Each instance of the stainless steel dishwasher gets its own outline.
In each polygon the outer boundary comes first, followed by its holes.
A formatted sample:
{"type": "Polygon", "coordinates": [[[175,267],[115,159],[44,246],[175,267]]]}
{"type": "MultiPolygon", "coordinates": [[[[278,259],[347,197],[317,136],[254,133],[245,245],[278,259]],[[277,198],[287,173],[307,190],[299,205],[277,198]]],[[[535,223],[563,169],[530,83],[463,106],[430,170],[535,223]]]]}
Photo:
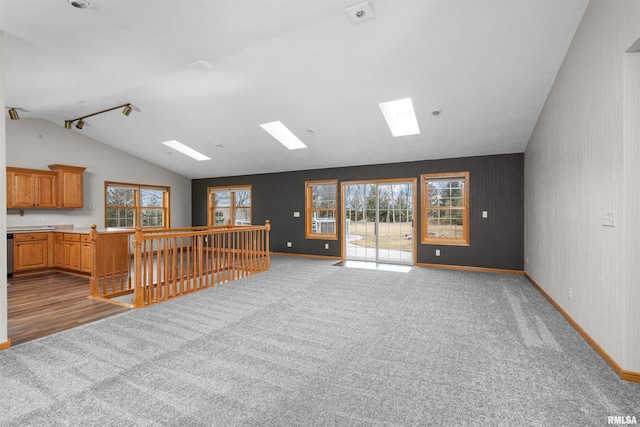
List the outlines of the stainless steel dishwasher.
{"type": "Polygon", "coordinates": [[[7,236],[7,277],[11,278],[13,274],[14,264],[14,236],[12,233],[8,233],[7,236]]]}

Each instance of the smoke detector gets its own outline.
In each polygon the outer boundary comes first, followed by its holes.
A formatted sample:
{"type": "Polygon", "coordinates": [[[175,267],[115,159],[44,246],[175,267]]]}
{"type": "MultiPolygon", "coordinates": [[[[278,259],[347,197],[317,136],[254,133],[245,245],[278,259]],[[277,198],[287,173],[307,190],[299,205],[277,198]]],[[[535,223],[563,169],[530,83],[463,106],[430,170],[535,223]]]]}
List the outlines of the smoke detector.
{"type": "Polygon", "coordinates": [[[81,9],[86,9],[90,7],[91,5],[91,3],[87,0],[68,0],[70,4],[71,5],[76,8],[81,9]]]}
{"type": "Polygon", "coordinates": [[[345,9],[346,12],[354,24],[355,24],[371,19],[375,17],[369,1],[365,1],[363,2],[349,7],[345,9]]]}

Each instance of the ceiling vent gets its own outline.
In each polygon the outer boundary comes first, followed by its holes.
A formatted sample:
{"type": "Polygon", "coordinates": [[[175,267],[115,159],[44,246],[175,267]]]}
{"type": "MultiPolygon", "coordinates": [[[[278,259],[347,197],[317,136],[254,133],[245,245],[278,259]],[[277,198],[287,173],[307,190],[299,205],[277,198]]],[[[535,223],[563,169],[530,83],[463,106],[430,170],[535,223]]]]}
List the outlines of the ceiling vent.
{"type": "Polygon", "coordinates": [[[354,24],[355,24],[371,19],[375,17],[369,1],[366,1],[349,7],[345,9],[346,12],[354,24]]]}

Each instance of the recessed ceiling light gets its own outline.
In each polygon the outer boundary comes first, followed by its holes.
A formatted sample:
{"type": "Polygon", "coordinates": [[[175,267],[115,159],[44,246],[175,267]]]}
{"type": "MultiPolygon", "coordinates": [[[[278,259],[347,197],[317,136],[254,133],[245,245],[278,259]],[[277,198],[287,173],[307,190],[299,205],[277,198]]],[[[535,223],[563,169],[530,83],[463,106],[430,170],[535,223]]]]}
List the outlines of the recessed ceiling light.
{"type": "Polygon", "coordinates": [[[210,158],[175,140],[166,141],[161,143],[176,150],[194,159],[199,161],[210,160],[210,158]]]}
{"type": "Polygon", "coordinates": [[[260,128],[261,127],[283,145],[290,150],[306,148],[308,147],[301,141],[287,128],[279,121],[270,122],[270,123],[260,124],[260,128]]]}
{"type": "Polygon", "coordinates": [[[381,103],[379,105],[389,128],[393,136],[395,137],[420,134],[420,131],[415,114],[411,98],[406,98],[404,99],[381,103]]]}

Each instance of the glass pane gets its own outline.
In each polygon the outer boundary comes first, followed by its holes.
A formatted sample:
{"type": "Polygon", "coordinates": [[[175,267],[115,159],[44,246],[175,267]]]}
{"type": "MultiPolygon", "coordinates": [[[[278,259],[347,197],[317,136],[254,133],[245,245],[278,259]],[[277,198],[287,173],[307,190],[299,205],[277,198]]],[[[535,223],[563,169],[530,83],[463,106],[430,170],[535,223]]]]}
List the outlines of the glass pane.
{"type": "Polygon", "coordinates": [[[238,207],[250,207],[251,205],[251,192],[248,190],[244,190],[240,191],[235,191],[235,206],[238,207]]]}
{"type": "Polygon", "coordinates": [[[230,209],[228,208],[217,208],[214,212],[214,225],[217,226],[222,226],[227,225],[227,224],[230,220],[230,209]]]}
{"type": "Polygon", "coordinates": [[[336,225],[335,210],[321,210],[319,211],[312,211],[312,234],[336,234],[336,225]]]}
{"type": "Polygon", "coordinates": [[[140,193],[141,197],[141,206],[148,207],[163,207],[163,196],[164,192],[160,190],[141,189],[140,193]]]}
{"type": "Polygon", "coordinates": [[[243,225],[251,225],[251,209],[249,208],[236,208],[234,211],[234,224],[238,226],[243,225]]]}
{"type": "Polygon", "coordinates": [[[134,210],[130,209],[108,208],[107,211],[107,227],[126,228],[134,228],[134,210]]]}
{"type": "Polygon", "coordinates": [[[149,209],[145,208],[141,210],[142,227],[160,227],[164,226],[164,209],[149,209]]]}
{"type": "Polygon", "coordinates": [[[231,204],[231,193],[227,191],[228,192],[215,192],[214,194],[215,206],[218,207],[229,207],[231,204]]]}
{"type": "Polygon", "coordinates": [[[325,185],[312,185],[312,208],[329,208],[333,209],[336,205],[336,188],[335,184],[329,184],[325,185]]]}
{"type": "Polygon", "coordinates": [[[129,188],[107,187],[107,206],[134,206],[134,190],[129,188]]]}
{"type": "Polygon", "coordinates": [[[455,239],[462,238],[463,226],[463,210],[454,209],[456,210],[428,210],[428,238],[446,238],[455,239]]]}
{"type": "Polygon", "coordinates": [[[453,180],[441,181],[428,181],[428,206],[435,207],[464,206],[463,199],[464,179],[451,179],[453,180]]]}

